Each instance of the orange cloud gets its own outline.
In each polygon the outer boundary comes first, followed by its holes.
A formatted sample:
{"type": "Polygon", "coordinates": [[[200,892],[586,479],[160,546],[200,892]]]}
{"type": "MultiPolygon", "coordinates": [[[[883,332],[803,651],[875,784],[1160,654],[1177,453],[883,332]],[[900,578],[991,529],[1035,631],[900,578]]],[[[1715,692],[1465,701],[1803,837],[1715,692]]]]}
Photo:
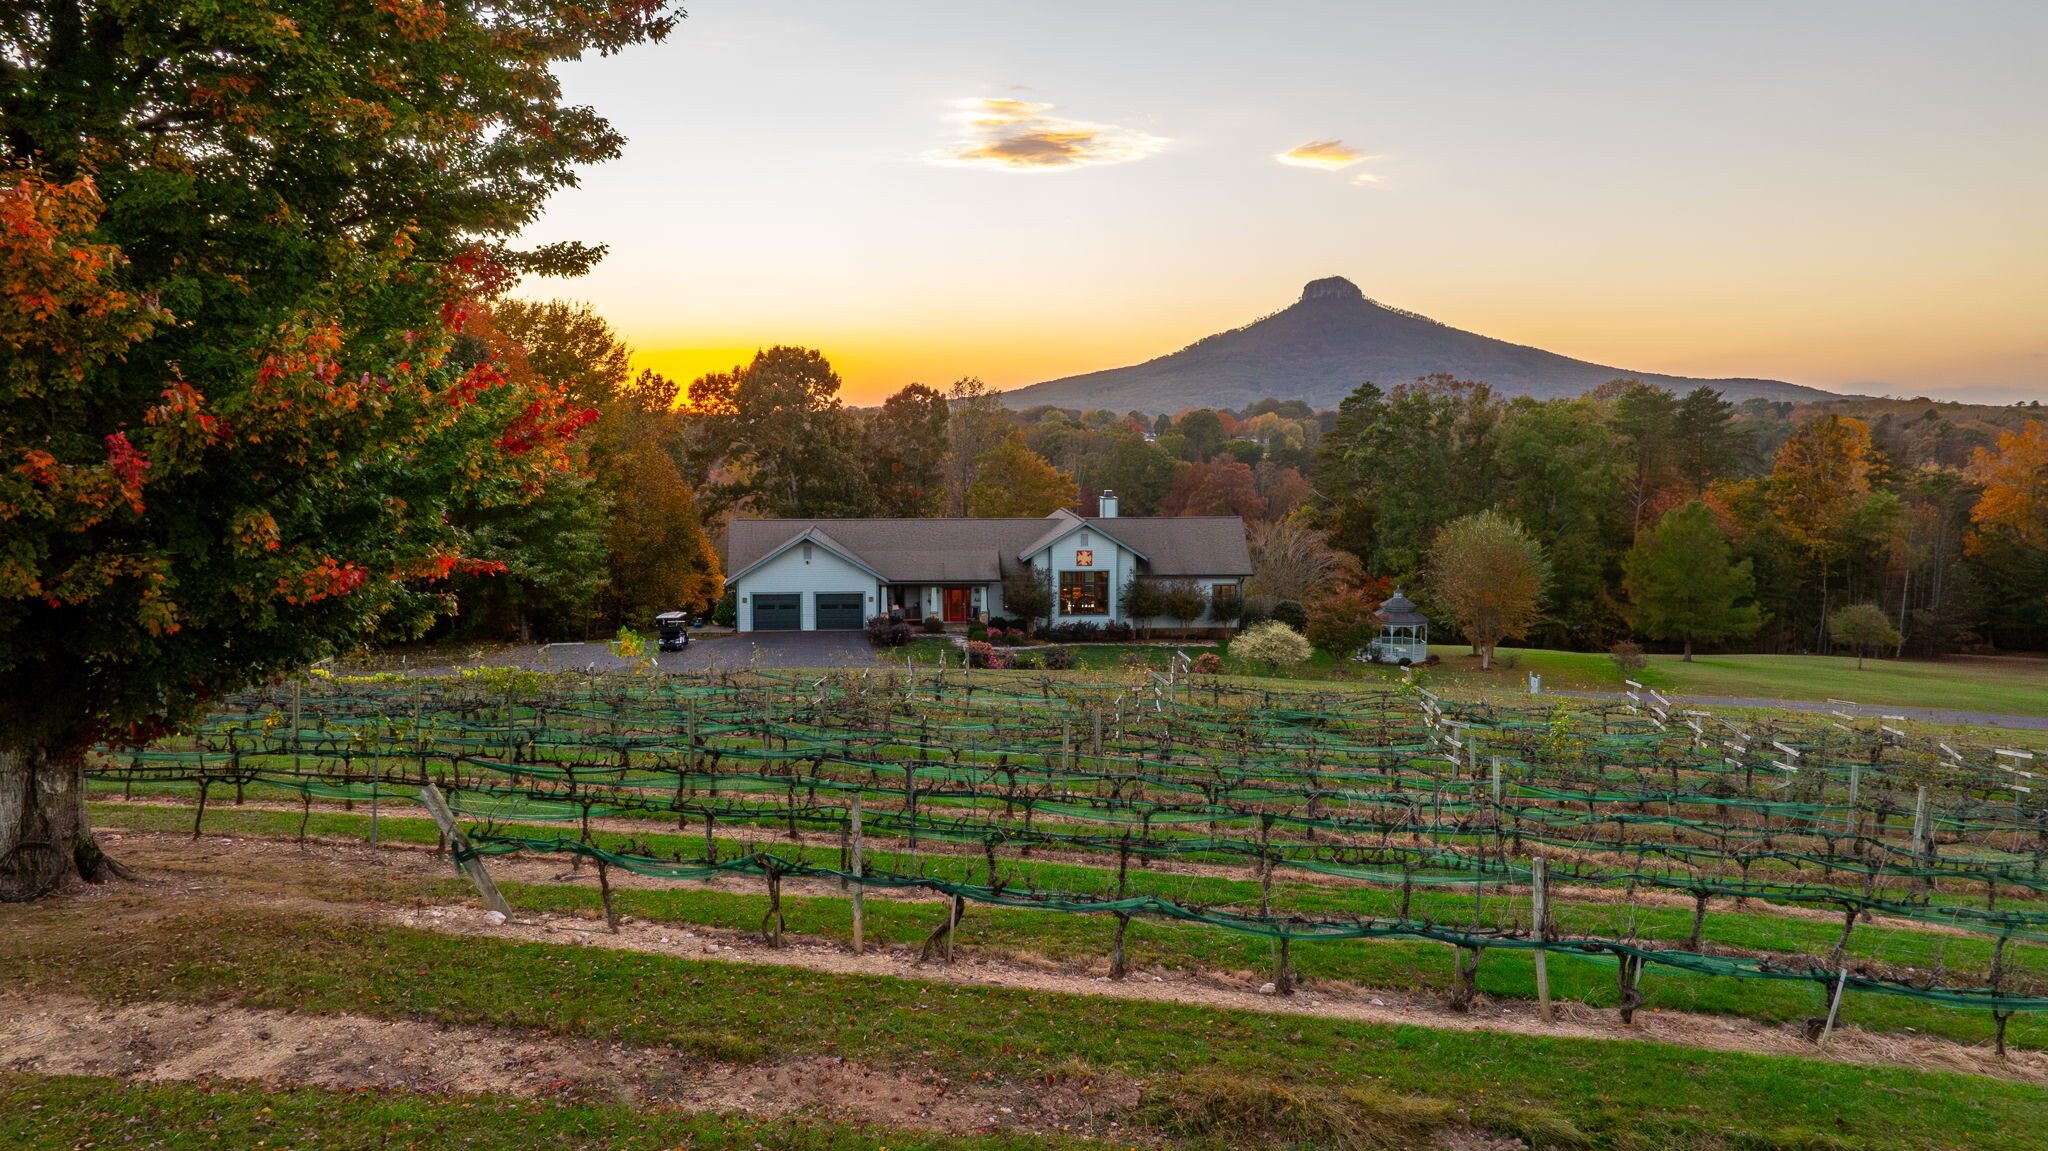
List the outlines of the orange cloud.
{"type": "Polygon", "coordinates": [[[935,164],[1017,171],[1044,171],[1083,166],[1119,163],[1140,159],[1163,150],[1171,141],[1135,129],[1050,116],[1055,104],[991,97],[958,102],[965,138],[926,157],[935,164]]]}
{"type": "Polygon", "coordinates": [[[1330,171],[1338,171],[1365,161],[1382,157],[1364,153],[1345,144],[1341,140],[1331,139],[1305,143],[1275,156],[1276,161],[1284,164],[1330,171]]]}

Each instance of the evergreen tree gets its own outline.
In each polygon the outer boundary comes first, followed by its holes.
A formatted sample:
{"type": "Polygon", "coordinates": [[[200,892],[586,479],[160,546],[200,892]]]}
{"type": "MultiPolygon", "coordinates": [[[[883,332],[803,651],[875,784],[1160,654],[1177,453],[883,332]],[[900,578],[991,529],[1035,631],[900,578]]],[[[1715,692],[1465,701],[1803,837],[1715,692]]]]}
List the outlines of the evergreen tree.
{"type": "Polygon", "coordinates": [[[1632,603],[1632,621],[1638,630],[1653,639],[1682,641],[1685,661],[1691,661],[1695,642],[1709,643],[1752,636],[1760,625],[1759,609],[1750,601],[1756,588],[1749,561],[1733,562],[1729,544],[1706,505],[1694,500],[1666,514],[1653,529],[1645,533],[1624,559],[1625,587],[1632,603]]]}

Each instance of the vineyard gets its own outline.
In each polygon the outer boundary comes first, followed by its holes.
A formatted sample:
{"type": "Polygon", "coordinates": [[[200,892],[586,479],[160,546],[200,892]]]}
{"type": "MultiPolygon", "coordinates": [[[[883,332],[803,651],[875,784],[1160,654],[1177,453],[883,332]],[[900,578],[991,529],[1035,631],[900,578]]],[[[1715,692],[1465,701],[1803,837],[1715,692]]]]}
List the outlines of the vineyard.
{"type": "Polygon", "coordinates": [[[500,669],[449,677],[310,678],[233,696],[188,740],[97,757],[96,792],[192,798],[197,835],[211,805],[256,799],[297,805],[300,835],[318,804],[387,820],[440,797],[467,827],[441,844],[482,876],[502,854],[560,854],[596,871],[610,912],[614,868],[659,880],[746,879],[766,895],[763,938],[781,942],[785,880],[844,895],[859,950],[866,892],[922,893],[937,910],[922,950],[937,962],[974,933],[973,906],[1096,917],[1111,979],[1125,976],[1133,926],[1253,939],[1271,994],[1289,995],[1302,971],[1356,976],[1356,957],[1383,941],[1443,945],[1437,988],[1455,1011],[1472,1006],[1485,970],[1509,967],[1515,988],[1617,1008],[1623,1020],[1653,1002],[1738,1011],[1751,999],[1787,1018],[1805,1016],[1818,1043],[1852,1014],[1883,1017],[1886,1002],[1909,1005],[1919,1028],[1975,1042],[2040,1046],[2031,1014],[2048,1008],[2048,806],[2030,752],[1973,740],[1916,735],[1887,719],[1731,718],[1674,709],[1658,697],[1576,710],[1455,703],[1415,688],[1347,692],[1119,683],[984,672],[548,676],[500,669]]]}

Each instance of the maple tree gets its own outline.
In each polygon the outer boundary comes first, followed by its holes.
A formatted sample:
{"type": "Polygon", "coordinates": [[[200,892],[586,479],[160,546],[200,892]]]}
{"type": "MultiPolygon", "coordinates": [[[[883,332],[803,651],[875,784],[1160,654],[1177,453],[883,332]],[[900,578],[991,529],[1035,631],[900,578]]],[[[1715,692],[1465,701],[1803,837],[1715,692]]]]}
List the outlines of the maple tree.
{"type": "Polygon", "coordinates": [[[374,633],[415,633],[447,606],[449,577],[485,568],[458,522],[466,511],[532,500],[569,465],[569,441],[596,416],[557,388],[513,379],[495,358],[468,364],[447,354],[469,308],[529,272],[575,273],[602,253],[574,242],[518,252],[507,244],[581,164],[615,155],[620,139],[594,111],[562,103],[553,63],[666,35],[679,15],[660,0],[532,0],[456,8],[408,0],[316,4],[250,0],[177,7],[53,0],[0,8],[0,371],[0,886],[35,891],[73,875],[100,881],[119,868],[98,849],[85,814],[81,761],[93,744],[143,741],[176,729],[222,692],[329,655],[374,633]]]}
{"type": "Polygon", "coordinates": [[[986,451],[976,462],[974,477],[967,490],[966,503],[968,515],[980,517],[1042,517],[1062,508],[1072,509],[1079,503],[1079,492],[1072,475],[1057,469],[1026,446],[1020,437],[1013,435],[986,451]]]}
{"type": "Polygon", "coordinates": [[[2030,548],[2048,550],[2048,423],[2029,419],[2021,430],[2000,433],[1995,450],[1976,449],[1969,471],[1970,477],[1982,485],[1982,491],[1971,513],[1971,521],[1981,535],[2001,535],[2030,548]]]}

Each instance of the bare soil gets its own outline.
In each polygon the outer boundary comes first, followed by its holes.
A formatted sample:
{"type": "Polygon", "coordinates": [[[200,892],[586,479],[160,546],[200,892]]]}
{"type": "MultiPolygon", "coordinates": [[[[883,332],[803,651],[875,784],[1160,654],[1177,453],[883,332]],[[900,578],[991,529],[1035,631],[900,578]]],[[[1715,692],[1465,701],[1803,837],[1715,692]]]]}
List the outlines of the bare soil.
{"type": "Polygon", "coordinates": [[[0,994],[0,1069],[164,1081],[228,1080],[347,1089],[401,1090],[442,1095],[494,1094],[614,1102],[637,1106],[736,1111],[770,1118],[808,1111],[840,1121],[956,1133],[1012,1128],[1114,1132],[1108,1115],[1136,1102],[1137,1085],[1119,1080],[1000,1087],[956,1084],[934,1073],[893,1072],[835,1057],[816,1057],[770,1065],[738,1065],[695,1060],[670,1049],[632,1047],[496,1030],[347,1015],[316,1015],[162,1003],[103,1006],[81,998],[0,994]]]}

